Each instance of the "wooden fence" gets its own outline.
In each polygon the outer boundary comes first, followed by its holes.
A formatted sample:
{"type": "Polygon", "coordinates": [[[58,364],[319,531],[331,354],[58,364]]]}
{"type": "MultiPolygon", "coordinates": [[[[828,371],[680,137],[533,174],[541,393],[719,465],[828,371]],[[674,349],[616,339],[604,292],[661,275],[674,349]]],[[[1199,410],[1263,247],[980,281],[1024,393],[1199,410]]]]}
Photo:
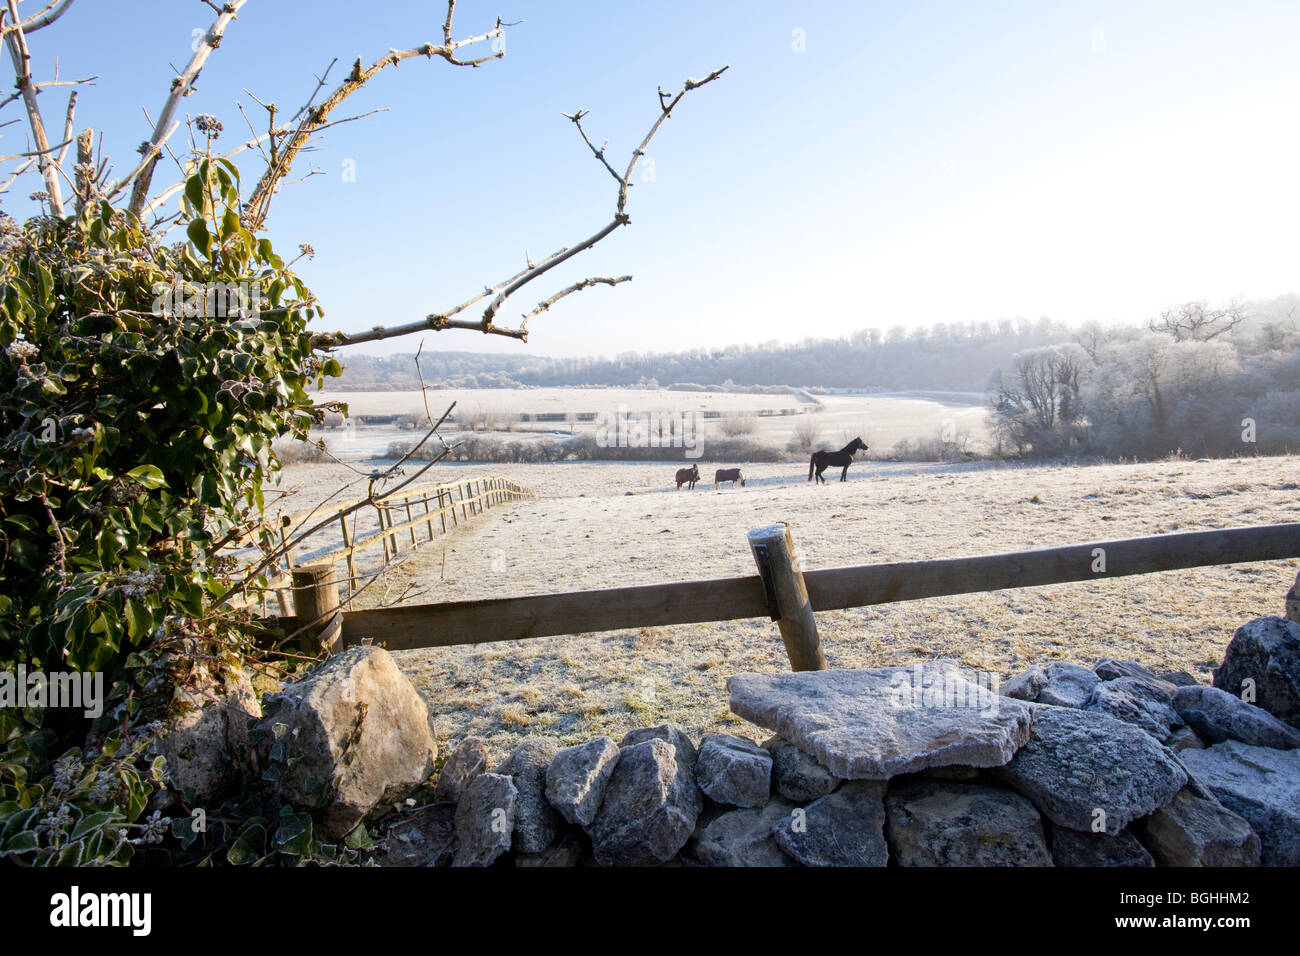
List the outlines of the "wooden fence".
{"type": "MultiPolygon", "coordinates": [[[[967,593],[1041,586],[1218,565],[1300,558],[1300,522],[1094,542],[1007,553],[803,571],[794,559],[794,548],[787,526],[779,524],[753,530],[748,538],[759,572],[754,576],[355,611],[340,614],[327,647],[351,646],[369,641],[394,650],[495,642],[659,626],[766,617],[778,622],[794,670],[824,668],[812,613],[967,593]]],[[[278,622],[288,632],[312,628],[319,621],[297,618],[278,622]]]]}
{"type": "MultiPolygon", "coordinates": [[[[277,594],[283,615],[290,615],[292,606],[298,602],[300,588],[341,583],[338,577],[304,570],[346,563],[346,576],[341,579],[348,592],[342,603],[347,604],[362,578],[377,575],[400,554],[443,536],[495,505],[536,497],[531,490],[511,480],[496,476],[479,476],[453,482],[415,486],[367,503],[367,499],[331,502],[320,508],[277,518],[263,527],[275,527],[284,545],[292,539],[293,530],[313,525],[332,512],[344,512],[358,504],[365,506],[346,513],[305,540],[294,544],[268,573],[268,585],[262,593],[263,614],[268,593],[277,594]],[[359,566],[359,556],[365,551],[383,547],[382,564],[366,573],[359,566]],[[312,577],[316,584],[295,583],[294,575],[312,577]]],[[[250,532],[244,539],[253,538],[258,532],[250,532]]]]}

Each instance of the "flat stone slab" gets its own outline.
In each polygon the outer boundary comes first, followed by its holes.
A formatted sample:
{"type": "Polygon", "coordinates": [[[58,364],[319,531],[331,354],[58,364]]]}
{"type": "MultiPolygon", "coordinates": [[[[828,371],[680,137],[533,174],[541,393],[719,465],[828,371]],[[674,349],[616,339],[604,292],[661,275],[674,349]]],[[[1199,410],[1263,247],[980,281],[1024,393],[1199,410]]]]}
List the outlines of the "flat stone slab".
{"type": "Polygon", "coordinates": [[[1186,750],[1180,756],[1194,775],[1208,787],[1226,808],[1244,818],[1259,836],[1261,843],[1261,862],[1265,865],[1300,866],[1300,750],[1277,750],[1228,741],[1203,750],[1186,750]]]}
{"type": "Polygon", "coordinates": [[[1007,763],[1029,736],[1029,704],[998,695],[991,682],[978,682],[973,674],[944,661],[906,667],[769,674],[741,674],[728,678],[731,711],[778,734],[812,756],[834,776],[849,780],[879,780],[932,767],[958,764],[977,767],[996,767],[1007,763]]]}
{"type": "Polygon", "coordinates": [[[1016,788],[1056,825],[1091,832],[1096,822],[1104,819],[1105,831],[1115,835],[1132,820],[1143,817],[1164,806],[1188,781],[1187,774],[1160,743],[1137,727],[1100,713],[1043,705],[1033,706],[1030,738],[1010,762],[992,773],[1016,788]]]}

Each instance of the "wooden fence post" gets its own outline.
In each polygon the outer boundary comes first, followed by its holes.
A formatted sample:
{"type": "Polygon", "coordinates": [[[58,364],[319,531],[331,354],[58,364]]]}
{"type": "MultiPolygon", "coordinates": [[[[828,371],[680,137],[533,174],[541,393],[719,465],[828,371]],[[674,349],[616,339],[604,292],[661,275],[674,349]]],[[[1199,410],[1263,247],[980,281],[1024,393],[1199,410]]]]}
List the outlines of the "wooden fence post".
{"type": "Polygon", "coordinates": [[[357,577],[353,537],[349,528],[346,516],[342,516],[340,520],[344,545],[348,549],[346,558],[349,576],[348,581],[348,588],[349,594],[356,589],[357,577]]]}
{"type": "Polygon", "coordinates": [[[299,647],[306,653],[316,653],[322,650],[331,655],[341,650],[342,615],[335,566],[331,563],[299,566],[292,569],[292,580],[295,614],[300,626],[307,626],[299,636],[299,647]]]}
{"type": "Polygon", "coordinates": [[[827,666],[818,636],[812,608],[801,569],[794,560],[794,546],[788,526],[782,523],[754,528],[746,535],[758,568],[771,618],[778,623],[793,671],[826,670],[827,666]]]}

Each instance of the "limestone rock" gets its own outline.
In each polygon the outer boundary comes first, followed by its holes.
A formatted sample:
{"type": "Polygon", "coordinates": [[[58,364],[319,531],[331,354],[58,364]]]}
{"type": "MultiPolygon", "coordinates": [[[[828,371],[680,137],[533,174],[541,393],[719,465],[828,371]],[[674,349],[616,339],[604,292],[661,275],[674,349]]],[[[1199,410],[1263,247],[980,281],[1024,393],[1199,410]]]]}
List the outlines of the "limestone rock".
{"type": "Polygon", "coordinates": [[[1085,832],[1062,827],[1052,826],[1052,857],[1057,867],[1151,867],[1155,865],[1152,856],[1129,830],[1125,829],[1116,834],[1085,832]]]}
{"type": "Polygon", "coordinates": [[[472,779],[487,770],[489,756],[486,743],[483,739],[476,737],[467,737],[449,755],[440,772],[434,792],[435,802],[459,803],[465,788],[472,779]]]}
{"type": "Polygon", "coordinates": [[[1001,685],[999,691],[1002,695],[1016,699],[1028,701],[1034,701],[1039,693],[1049,680],[1046,670],[1042,666],[1036,665],[1001,685]]]}
{"type": "Polygon", "coordinates": [[[510,850],[515,822],[518,792],[511,777],[494,773],[485,773],[476,777],[467,785],[455,812],[455,826],[457,845],[452,866],[488,866],[510,850]]]}
{"type": "Polygon", "coordinates": [[[1185,723],[1197,732],[1199,737],[1210,744],[1233,740],[1256,746],[1278,749],[1294,749],[1300,746],[1300,731],[1278,719],[1263,709],[1215,687],[1198,686],[1179,689],[1173,699],[1173,704],[1185,723]]]}
{"type": "Polygon", "coordinates": [[[887,820],[886,833],[891,856],[901,866],[1052,866],[1040,816],[1028,799],[1010,790],[976,784],[914,779],[891,785],[885,801],[887,820]]]}
{"type": "Polygon", "coordinates": [[[678,757],[680,751],[664,738],[652,737],[642,742],[623,747],[600,808],[587,831],[590,836],[596,863],[605,866],[645,866],[666,862],[676,855],[691,837],[702,806],[702,798],[694,779],[693,766],[683,766],[678,757]]]}
{"type": "Polygon", "coordinates": [[[772,788],[781,796],[796,803],[806,803],[833,792],[841,783],[840,779],[832,774],[811,756],[792,744],[776,736],[763,744],[772,757],[772,788]]]}
{"type": "Polygon", "coordinates": [[[551,805],[571,824],[589,825],[595,817],[620,755],[620,750],[611,738],[603,736],[582,744],[559,751],[548,767],[546,778],[546,796],[551,805]]]}
{"type": "Polygon", "coordinates": [[[1176,687],[1189,686],[1195,686],[1201,683],[1197,677],[1185,671],[1174,671],[1158,674],[1158,679],[1176,687]]]}
{"type": "Polygon", "coordinates": [[[797,866],[793,859],[782,852],[776,842],[773,831],[774,827],[788,818],[796,808],[793,803],[777,797],[761,808],[748,808],[731,810],[719,816],[697,832],[686,850],[690,860],[704,866],[725,867],[797,866]]]}
{"type": "Polygon", "coordinates": [[[548,767],[557,754],[557,747],[549,738],[528,738],[522,742],[510,757],[494,770],[498,774],[511,776],[517,791],[513,849],[521,853],[539,853],[547,849],[555,839],[562,824],[561,818],[545,797],[548,767]]]}
{"type": "Polygon", "coordinates": [[[1259,617],[1238,628],[1227,648],[1222,664],[1214,670],[1213,686],[1240,697],[1249,679],[1254,682],[1254,703],[1293,727],[1300,728],[1300,624],[1280,617],[1259,617]]]}
{"type": "Polygon", "coordinates": [[[322,811],[324,831],[333,837],[346,834],[378,806],[393,804],[423,782],[432,772],[437,751],[425,702],[383,648],[360,645],[329,659],[304,679],[285,686],[281,692],[266,697],[267,716],[259,724],[258,760],[271,772],[279,772],[280,795],[297,806],[322,811]]]}
{"type": "Polygon", "coordinates": [[[1173,727],[1183,722],[1171,704],[1172,686],[1167,690],[1154,681],[1139,677],[1125,676],[1104,681],[1096,685],[1083,709],[1099,712],[1139,727],[1162,742],[1168,741],[1173,727]]]}
{"type": "Polygon", "coordinates": [[[1300,865],[1300,750],[1277,750],[1247,745],[1236,741],[1227,741],[1203,750],[1186,750],[1179,756],[1205,785],[1209,787],[1225,808],[1244,818],[1258,835],[1261,843],[1261,862],[1265,865],[1300,865]]]}
{"type": "Polygon", "coordinates": [[[1081,708],[1089,701],[1094,687],[1100,682],[1100,678],[1090,669],[1069,663],[1055,662],[1047,667],[1048,682],[1041,689],[1036,698],[1037,703],[1063,707],[1081,708]]]}
{"type": "Polygon", "coordinates": [[[620,748],[626,748],[651,739],[662,739],[674,746],[679,764],[693,772],[698,753],[689,736],[676,725],[667,723],[647,728],[638,728],[628,732],[619,744],[620,748]]]}
{"type": "Polygon", "coordinates": [[[1161,866],[1213,867],[1232,866],[1259,866],[1261,850],[1259,837],[1244,818],[1221,806],[1183,790],[1165,807],[1133,825],[1142,842],[1161,866]]]}
{"type": "Polygon", "coordinates": [[[1034,704],[1029,740],[1008,764],[991,772],[1023,793],[1053,824],[1090,832],[1100,810],[1105,815],[1106,831],[1115,835],[1130,822],[1165,805],[1187,782],[1187,774],[1159,743],[1138,728],[1100,713],[1034,704]]]}
{"type": "Polygon", "coordinates": [[[835,670],[770,674],[739,674],[728,679],[731,711],[771,730],[809,754],[835,776],[845,779],[884,779],[929,767],[956,764],[983,767],[1004,765],[1027,738],[1030,705],[992,692],[960,669],[945,662],[929,662],[923,665],[863,670],[835,670]]]}
{"type": "Polygon", "coordinates": [[[159,753],[167,758],[168,773],[175,787],[190,796],[190,802],[196,805],[215,805],[224,794],[238,787],[240,778],[248,768],[252,752],[250,725],[263,715],[248,674],[236,669],[219,680],[203,670],[195,686],[176,689],[172,702],[182,710],[171,722],[157,746],[159,753]]]}
{"type": "Polygon", "coordinates": [[[760,807],[767,803],[771,793],[772,759],[771,754],[747,738],[725,734],[707,734],[702,740],[695,769],[696,780],[704,794],[718,803],[742,807],[760,807]]]}
{"type": "Polygon", "coordinates": [[[888,859],[888,848],[883,831],[886,816],[883,799],[886,783],[877,781],[848,781],[833,793],[814,801],[800,812],[792,811],[773,827],[775,840],[782,851],[804,866],[885,866],[888,859]]]}

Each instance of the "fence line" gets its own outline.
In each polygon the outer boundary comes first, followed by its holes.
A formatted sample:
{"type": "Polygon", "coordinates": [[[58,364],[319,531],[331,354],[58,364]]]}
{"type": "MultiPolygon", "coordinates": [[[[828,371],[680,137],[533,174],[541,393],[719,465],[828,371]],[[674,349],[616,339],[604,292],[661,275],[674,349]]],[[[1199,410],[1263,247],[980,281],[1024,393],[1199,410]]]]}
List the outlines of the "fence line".
{"type": "MultiPolygon", "coordinates": [[[[371,504],[367,498],[328,503],[328,510],[340,511],[361,503],[372,505],[339,517],[338,524],[324,527],[303,542],[296,543],[268,573],[266,587],[260,588],[262,611],[266,614],[267,593],[276,593],[283,615],[289,615],[291,606],[299,600],[291,579],[296,568],[346,563],[346,606],[359,581],[376,573],[358,570],[358,555],[378,546],[384,548],[380,571],[399,556],[447,534],[474,517],[499,504],[536,498],[530,489],[505,477],[479,476],[456,481],[421,485],[378,497],[371,504]],[[309,551],[311,539],[322,540],[321,546],[309,551]],[[366,527],[358,527],[363,514],[367,515],[366,527]]],[[[240,541],[255,539],[262,530],[276,529],[284,546],[292,536],[292,530],[321,519],[330,512],[319,507],[272,519],[243,536],[240,541]]]]}
{"type": "MultiPolygon", "coordinates": [[[[342,614],[341,642],[345,647],[371,641],[393,650],[486,643],[637,628],[765,617],[792,623],[806,608],[782,606],[764,557],[755,549],[759,575],[471,601],[351,611],[342,614]]],[[[1041,586],[1218,565],[1300,558],[1300,522],[1093,542],[988,555],[832,568],[803,572],[794,564],[793,572],[806,588],[806,602],[811,611],[826,611],[968,593],[1041,586]]],[[[296,629],[296,618],[277,622],[290,633],[296,629]]],[[[817,643],[814,629],[807,652],[817,643]]]]}

